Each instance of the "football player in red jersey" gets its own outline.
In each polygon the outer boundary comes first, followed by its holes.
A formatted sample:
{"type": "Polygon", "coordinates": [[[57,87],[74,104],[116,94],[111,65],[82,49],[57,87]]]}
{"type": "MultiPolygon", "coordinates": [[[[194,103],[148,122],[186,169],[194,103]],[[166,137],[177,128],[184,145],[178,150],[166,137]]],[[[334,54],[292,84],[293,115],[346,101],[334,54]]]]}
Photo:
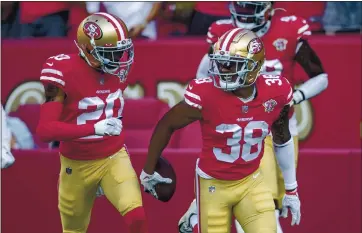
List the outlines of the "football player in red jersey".
{"type": "MultiPolygon", "coordinates": [[[[301,66],[309,77],[309,79],[294,90],[293,97],[294,104],[298,104],[319,94],[328,87],[328,78],[317,55],[308,43],[308,37],[312,34],[306,20],[296,16],[274,15],[274,11],[272,2],[232,2],[230,5],[231,18],[227,20],[218,20],[211,25],[207,34],[207,42],[212,45],[227,31],[234,28],[240,28],[249,29],[255,32],[262,40],[264,44],[266,52],[266,60],[262,69],[263,74],[282,75],[287,78],[293,87],[297,84],[298,80],[294,80],[292,74],[294,67],[297,62],[301,66]]],[[[267,182],[272,191],[276,206],[275,214],[277,219],[278,233],[283,233],[279,223],[279,209],[281,209],[281,203],[284,192],[283,182],[283,178],[281,173],[277,166],[272,145],[272,140],[269,135],[266,139],[265,154],[262,160],[261,167],[267,182]]],[[[295,113],[290,113],[290,130],[294,140],[296,155],[296,164],[298,159],[298,133],[296,115],[295,113]]],[[[196,77],[203,78],[208,75],[209,63],[209,58],[207,53],[203,58],[199,66],[196,77]]],[[[237,222],[238,232],[242,232],[237,222]]],[[[179,224],[183,224],[182,218],[179,224]]],[[[294,112],[293,108],[290,112],[294,112]]]]}
{"type": "Polygon", "coordinates": [[[188,226],[183,227],[179,232],[196,232],[200,233],[217,232],[229,233],[233,214],[248,233],[260,232],[267,233],[276,233],[276,223],[274,215],[275,207],[271,191],[265,183],[259,168],[259,164],[264,151],[264,140],[267,135],[272,132],[276,156],[284,177],[286,192],[283,199],[283,215],[287,214],[289,208],[292,214],[292,225],[300,223],[300,203],[297,191],[297,184],[294,157],[294,144],[288,127],[289,119],[288,115],[292,100],[293,91],[287,79],[281,76],[267,75],[258,76],[265,58],[263,42],[251,31],[238,28],[234,28],[223,35],[214,46],[213,52],[210,56],[212,66],[210,71],[211,77],[192,80],[185,91],[184,100],[173,107],[158,123],[151,139],[146,163],[140,177],[141,183],[150,193],[154,193],[155,186],[158,174],[154,172],[157,161],[163,150],[167,145],[174,131],[184,127],[196,121],[200,121],[203,140],[203,148],[196,165],[196,179],[197,207],[192,214],[188,215],[188,226]],[[189,223],[194,216],[198,216],[198,227],[192,228],[189,223]]]}
{"type": "Polygon", "coordinates": [[[79,50],[79,54],[62,54],[48,58],[42,67],[40,80],[45,87],[46,102],[42,104],[37,133],[43,141],[61,141],[60,148],[60,155],[61,169],[59,179],[59,209],[62,223],[63,233],[85,233],[88,227],[97,190],[101,191],[124,218],[125,222],[131,233],[148,233],[143,205],[137,176],[132,166],[124,141],[121,118],[124,105],[123,92],[127,86],[126,79],[134,57],[133,43],[129,36],[127,27],[122,20],[115,16],[104,13],[96,13],[89,16],[82,21],[78,28],[76,45],[79,50]]]}

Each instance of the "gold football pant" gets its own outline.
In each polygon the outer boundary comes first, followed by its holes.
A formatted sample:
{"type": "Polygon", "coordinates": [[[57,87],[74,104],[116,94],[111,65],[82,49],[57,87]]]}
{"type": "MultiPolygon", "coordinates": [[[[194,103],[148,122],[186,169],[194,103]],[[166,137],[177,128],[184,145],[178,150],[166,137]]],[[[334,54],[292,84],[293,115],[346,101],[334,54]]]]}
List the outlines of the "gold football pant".
{"type": "Polygon", "coordinates": [[[206,179],[196,176],[198,180],[196,186],[199,223],[199,233],[230,233],[231,229],[231,221],[233,214],[243,228],[246,233],[276,233],[276,224],[274,212],[275,208],[271,192],[264,182],[261,172],[258,170],[242,180],[230,181],[211,179],[206,179]]]}
{"type": "MultiPolygon", "coordinates": [[[[260,166],[262,172],[264,176],[264,180],[267,185],[271,190],[277,209],[282,209],[282,199],[285,193],[284,181],[282,173],[277,163],[276,157],[274,153],[272,138],[271,136],[267,136],[265,140],[264,153],[260,166]]],[[[293,137],[295,152],[295,163],[297,167],[298,160],[298,136],[293,137]]]]}
{"type": "Polygon", "coordinates": [[[109,157],[103,159],[82,161],[69,159],[63,156],[60,157],[61,167],[59,182],[59,203],[58,207],[60,212],[62,225],[63,229],[63,233],[86,233],[90,221],[91,213],[96,194],[97,185],[101,185],[106,197],[121,214],[123,216],[133,209],[143,206],[138,178],[134,170],[126,149],[122,148],[120,151],[109,157]]]}

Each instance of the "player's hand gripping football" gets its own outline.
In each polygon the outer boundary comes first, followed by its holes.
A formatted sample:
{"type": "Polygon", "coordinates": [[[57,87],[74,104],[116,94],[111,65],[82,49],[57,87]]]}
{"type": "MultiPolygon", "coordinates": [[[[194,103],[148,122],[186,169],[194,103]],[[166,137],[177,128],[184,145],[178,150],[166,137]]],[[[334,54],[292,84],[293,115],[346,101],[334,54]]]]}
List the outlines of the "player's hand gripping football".
{"type": "Polygon", "coordinates": [[[122,122],[120,119],[116,118],[108,118],[97,122],[94,126],[95,130],[95,134],[98,135],[104,136],[105,135],[112,136],[116,136],[120,135],[121,132],[123,127],[122,122]]]}
{"type": "Polygon", "coordinates": [[[283,198],[282,203],[282,210],[281,217],[286,218],[288,217],[288,209],[290,209],[292,216],[292,220],[291,225],[299,225],[301,218],[301,213],[300,209],[301,205],[297,191],[297,189],[294,189],[296,190],[290,192],[286,191],[286,193],[283,198]]]}
{"type": "Polygon", "coordinates": [[[144,186],[144,191],[149,193],[155,197],[157,200],[158,198],[158,196],[156,190],[156,185],[160,183],[165,183],[169,184],[173,182],[172,181],[170,178],[166,178],[162,177],[159,173],[155,172],[152,175],[148,174],[142,170],[140,177],[141,184],[144,186]]]}

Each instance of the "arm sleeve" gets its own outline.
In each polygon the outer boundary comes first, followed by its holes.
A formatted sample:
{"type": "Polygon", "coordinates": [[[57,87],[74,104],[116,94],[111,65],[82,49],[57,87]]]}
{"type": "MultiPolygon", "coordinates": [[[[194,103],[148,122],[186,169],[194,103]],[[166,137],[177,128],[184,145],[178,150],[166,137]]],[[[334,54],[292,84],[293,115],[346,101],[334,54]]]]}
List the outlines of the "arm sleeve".
{"type": "MultiPolygon", "coordinates": [[[[285,143],[280,145],[273,142],[275,154],[278,164],[282,172],[284,178],[285,188],[287,190],[291,190],[297,187],[296,175],[295,156],[295,152],[294,148],[293,137],[289,137],[291,138],[285,143]]],[[[279,119],[283,122],[281,127],[286,127],[289,132],[289,120],[282,120],[289,118],[291,111],[286,112],[289,116],[283,115],[284,107],[292,104],[293,96],[293,90],[289,82],[286,78],[282,77],[280,78],[282,82],[279,88],[279,92],[281,93],[282,111],[281,116],[280,114],[279,119]]]]}
{"type": "MultiPolygon", "coordinates": [[[[48,142],[53,141],[64,141],[76,139],[90,135],[94,135],[95,131],[93,124],[89,124],[79,125],[62,122],[60,120],[63,109],[63,104],[59,102],[47,102],[42,104],[40,112],[40,117],[36,132],[39,137],[42,141],[48,142]]],[[[46,85],[51,84],[56,86],[61,89],[67,94],[67,79],[70,74],[66,71],[69,66],[69,59],[66,54],[62,56],[65,59],[57,60],[51,57],[44,64],[41,71],[41,75],[40,80],[46,88],[46,85]]]]}
{"type": "Polygon", "coordinates": [[[302,84],[296,89],[300,91],[301,91],[304,100],[310,99],[311,98],[319,94],[323,91],[328,87],[328,75],[325,73],[323,73],[311,78],[302,84]]]}
{"type": "Polygon", "coordinates": [[[324,70],[322,63],[316,53],[309,44],[307,40],[311,33],[309,26],[304,19],[298,18],[295,24],[297,33],[298,41],[296,52],[295,59],[301,66],[308,75],[310,79],[308,80],[297,88],[300,92],[300,98],[303,100],[309,99],[319,94],[327,88],[328,84],[328,74],[324,70]]]}
{"type": "Polygon", "coordinates": [[[312,34],[310,27],[306,20],[302,18],[298,17],[297,18],[294,22],[294,26],[296,30],[297,40],[302,40],[300,39],[306,40],[310,39],[309,38],[312,34]]]}
{"type": "Polygon", "coordinates": [[[47,84],[51,84],[56,86],[61,89],[66,93],[67,92],[66,83],[66,77],[69,76],[67,70],[67,62],[65,61],[59,61],[52,58],[48,58],[46,62],[43,64],[40,77],[40,80],[43,84],[45,87],[47,84]]]}
{"type": "Polygon", "coordinates": [[[293,137],[291,137],[289,141],[281,145],[275,144],[273,141],[274,147],[274,149],[277,161],[283,175],[285,187],[286,190],[292,190],[296,188],[297,188],[296,170],[295,161],[295,152],[294,148],[293,137]]]}
{"type": "Polygon", "coordinates": [[[210,27],[209,26],[206,38],[207,43],[211,45],[215,44],[218,40],[217,31],[217,25],[215,21],[214,23],[212,23],[210,27]]]}
{"type": "Polygon", "coordinates": [[[283,105],[281,106],[290,105],[291,105],[293,101],[293,89],[289,82],[285,77],[282,77],[280,78],[282,82],[280,89],[281,97],[283,105]]]}
{"type": "Polygon", "coordinates": [[[41,140],[46,142],[55,141],[64,141],[76,139],[87,136],[94,135],[95,133],[94,125],[90,124],[77,125],[73,124],[66,123],[59,121],[60,116],[63,109],[63,104],[59,102],[47,102],[41,106],[39,123],[38,124],[36,131],[37,134],[41,140]]]}
{"type": "Polygon", "coordinates": [[[204,81],[210,79],[211,81],[211,78],[205,78],[203,79],[198,79],[200,80],[194,79],[192,80],[187,87],[184,94],[184,98],[186,103],[192,107],[202,110],[203,108],[202,85],[206,84],[204,82],[204,81]]]}

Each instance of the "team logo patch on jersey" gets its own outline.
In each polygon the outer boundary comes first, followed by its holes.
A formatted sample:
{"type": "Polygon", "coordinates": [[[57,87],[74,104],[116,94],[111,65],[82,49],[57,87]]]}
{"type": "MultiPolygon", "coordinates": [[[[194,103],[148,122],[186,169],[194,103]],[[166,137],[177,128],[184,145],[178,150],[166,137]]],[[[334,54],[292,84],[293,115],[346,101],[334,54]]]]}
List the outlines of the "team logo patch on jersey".
{"type": "Polygon", "coordinates": [[[263,48],[263,45],[260,39],[259,38],[256,38],[252,39],[249,43],[247,49],[248,47],[248,52],[251,54],[256,54],[260,52],[263,48]]]}
{"type": "Polygon", "coordinates": [[[83,27],[83,32],[90,38],[95,38],[93,39],[97,40],[101,38],[103,34],[101,29],[96,23],[90,22],[86,22],[83,27]]]}
{"type": "Polygon", "coordinates": [[[214,193],[216,189],[215,186],[210,186],[209,188],[209,192],[212,193],[214,193]]]}
{"type": "Polygon", "coordinates": [[[248,111],[248,106],[242,106],[242,111],[243,113],[247,113],[248,111]]]}
{"type": "Polygon", "coordinates": [[[269,113],[273,111],[275,106],[277,105],[277,102],[275,100],[271,99],[267,101],[262,105],[265,107],[265,112],[269,113]]]}
{"type": "Polygon", "coordinates": [[[276,39],[273,43],[274,47],[275,45],[276,50],[281,51],[287,50],[286,49],[286,47],[288,42],[287,40],[282,38],[280,38],[276,39]]]}

